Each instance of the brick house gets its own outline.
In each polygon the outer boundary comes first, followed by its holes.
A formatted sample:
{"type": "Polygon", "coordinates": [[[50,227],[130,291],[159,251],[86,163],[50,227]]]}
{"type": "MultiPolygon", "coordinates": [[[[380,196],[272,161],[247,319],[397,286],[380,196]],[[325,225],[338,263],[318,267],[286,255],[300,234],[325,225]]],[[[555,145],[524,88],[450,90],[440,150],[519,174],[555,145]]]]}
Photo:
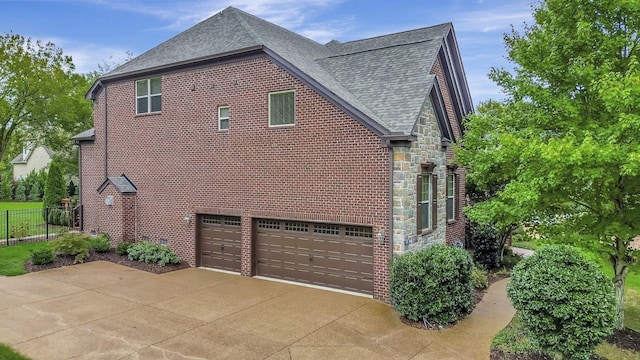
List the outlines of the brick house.
{"type": "Polygon", "coordinates": [[[86,96],[94,103],[94,128],[74,137],[80,148],[81,196],[84,232],[108,232],[115,242],[146,239],[168,245],[193,266],[201,266],[370,294],[377,299],[389,301],[388,262],[393,255],[435,243],[464,244],[464,169],[452,166],[452,144],[462,136],[462,118],[473,109],[452,25],[446,24],[346,43],[332,41],[323,45],[241,11],[230,7],[124,64],[97,80],[86,96]]]}

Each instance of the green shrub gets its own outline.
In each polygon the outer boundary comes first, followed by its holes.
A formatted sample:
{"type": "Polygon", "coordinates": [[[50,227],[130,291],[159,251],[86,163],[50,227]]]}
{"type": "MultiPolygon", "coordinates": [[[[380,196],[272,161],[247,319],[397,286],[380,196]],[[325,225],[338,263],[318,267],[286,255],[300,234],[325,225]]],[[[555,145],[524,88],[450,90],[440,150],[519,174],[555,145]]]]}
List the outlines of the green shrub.
{"type": "Polygon", "coordinates": [[[454,322],[462,315],[469,313],[473,309],[474,301],[473,288],[471,282],[472,262],[468,253],[464,250],[455,247],[436,245],[427,249],[413,253],[407,253],[393,258],[391,263],[390,284],[392,302],[400,314],[413,321],[423,320],[443,324],[454,322]]]}
{"type": "Polygon", "coordinates": [[[575,249],[567,246],[549,246],[538,251],[530,257],[523,260],[513,269],[510,282],[507,287],[507,294],[511,299],[514,307],[519,310],[522,323],[527,330],[532,341],[541,348],[547,351],[558,352],[571,359],[588,359],[596,346],[605,337],[612,334],[615,314],[615,301],[612,283],[594,262],[587,259],[575,249]]]}
{"type": "Polygon", "coordinates": [[[538,347],[531,343],[531,341],[527,335],[526,331],[522,326],[519,313],[516,313],[509,325],[495,335],[492,341],[491,350],[495,349],[500,350],[506,354],[519,354],[523,355],[536,354],[542,355],[538,358],[544,358],[541,351],[538,347]]]}
{"type": "Polygon", "coordinates": [[[10,236],[12,238],[24,238],[28,236],[30,232],[29,227],[29,223],[27,222],[23,222],[18,226],[13,226],[11,227],[10,236]]]}
{"type": "Polygon", "coordinates": [[[104,253],[108,252],[111,246],[111,243],[109,234],[105,232],[101,233],[94,239],[93,243],[93,247],[96,252],[100,253],[104,253]]]}
{"type": "Polygon", "coordinates": [[[472,286],[476,289],[484,289],[488,288],[489,284],[488,278],[487,271],[479,268],[477,267],[473,267],[471,275],[471,280],[472,286]]]}
{"type": "Polygon", "coordinates": [[[50,249],[39,249],[35,250],[30,250],[31,258],[33,264],[36,265],[44,265],[52,263],[55,257],[54,252],[50,249]]]}
{"type": "Polygon", "coordinates": [[[87,239],[88,239],[88,235],[77,233],[70,233],[51,241],[50,243],[53,249],[57,254],[75,256],[74,264],[83,262],[89,255],[87,239]]]}
{"type": "Polygon", "coordinates": [[[469,223],[468,228],[468,233],[471,247],[474,249],[473,256],[473,260],[476,264],[485,268],[486,269],[493,269],[499,267],[499,238],[497,230],[491,225],[483,225],[475,223],[469,223]]]}
{"type": "Polygon", "coordinates": [[[167,264],[176,264],[180,263],[180,259],[169,247],[146,241],[141,241],[128,247],[127,251],[129,259],[141,262],[150,263],[155,263],[164,266],[167,264]]]}
{"type": "Polygon", "coordinates": [[[513,253],[512,249],[510,248],[505,248],[503,253],[502,266],[507,269],[513,269],[523,258],[523,256],[518,254],[513,253]]]}
{"type": "Polygon", "coordinates": [[[129,247],[133,245],[133,243],[124,241],[126,242],[124,242],[118,243],[115,249],[116,253],[123,256],[126,255],[128,255],[128,251],[129,247]]]}
{"type": "Polygon", "coordinates": [[[48,213],[47,222],[50,224],[56,225],[60,223],[60,219],[62,211],[63,210],[59,209],[51,208],[53,209],[49,209],[48,213]]]}

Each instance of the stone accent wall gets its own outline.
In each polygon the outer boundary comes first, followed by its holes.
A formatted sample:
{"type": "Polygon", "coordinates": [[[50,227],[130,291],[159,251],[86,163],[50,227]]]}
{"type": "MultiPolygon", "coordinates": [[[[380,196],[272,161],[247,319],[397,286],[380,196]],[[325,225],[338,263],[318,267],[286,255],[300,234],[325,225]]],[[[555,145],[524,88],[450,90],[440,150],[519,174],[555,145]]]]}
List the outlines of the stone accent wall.
{"type": "Polygon", "coordinates": [[[441,134],[431,101],[427,100],[421,112],[416,131],[417,141],[412,143],[410,148],[398,147],[394,148],[393,173],[393,248],[395,254],[400,254],[406,251],[415,251],[436,243],[445,243],[446,239],[446,154],[441,145],[441,134]],[[433,171],[437,176],[437,222],[435,230],[428,235],[417,234],[416,216],[417,212],[417,177],[422,171],[421,164],[432,163],[436,165],[433,171]]]}
{"type": "MultiPolygon", "coordinates": [[[[465,177],[465,169],[460,167],[455,170],[458,180],[457,194],[458,198],[456,212],[456,219],[447,223],[447,229],[446,240],[449,245],[463,243],[466,247],[465,230],[466,218],[463,213],[463,209],[466,204],[465,177]]],[[[456,119],[456,114],[453,108],[453,104],[447,82],[445,78],[444,70],[439,58],[436,59],[430,74],[435,74],[439,80],[439,87],[442,94],[443,100],[447,114],[451,122],[452,129],[457,140],[460,141],[462,137],[462,131],[456,119]]],[[[447,163],[451,165],[454,161],[454,154],[453,147],[449,146],[446,152],[447,163]]]]}

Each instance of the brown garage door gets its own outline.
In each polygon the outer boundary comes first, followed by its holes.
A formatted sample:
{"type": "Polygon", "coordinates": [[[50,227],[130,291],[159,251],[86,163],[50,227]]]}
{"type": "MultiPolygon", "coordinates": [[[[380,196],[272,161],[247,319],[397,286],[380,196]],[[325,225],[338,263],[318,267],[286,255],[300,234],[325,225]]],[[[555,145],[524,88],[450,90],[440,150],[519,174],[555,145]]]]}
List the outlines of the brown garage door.
{"type": "Polygon", "coordinates": [[[201,215],[200,228],[200,266],[239,272],[241,268],[241,222],[240,217],[211,215],[201,215]]]}
{"type": "Polygon", "coordinates": [[[357,226],[260,219],[257,222],[257,275],[335,288],[369,294],[373,294],[373,263],[372,228],[357,226]]]}

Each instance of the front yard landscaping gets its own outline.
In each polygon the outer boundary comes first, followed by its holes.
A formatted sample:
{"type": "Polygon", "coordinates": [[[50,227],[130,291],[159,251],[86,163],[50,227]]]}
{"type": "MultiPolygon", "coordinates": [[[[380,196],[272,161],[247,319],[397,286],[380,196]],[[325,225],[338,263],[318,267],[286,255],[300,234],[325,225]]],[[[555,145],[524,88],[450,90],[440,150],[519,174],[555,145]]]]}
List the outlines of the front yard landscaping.
{"type": "MultiPolygon", "coordinates": [[[[52,242],[42,242],[38,243],[27,243],[3,247],[0,247],[0,276],[14,276],[32,272],[73,265],[76,261],[76,254],[57,254],[50,263],[41,265],[33,264],[32,253],[41,250],[53,250],[52,242]]],[[[161,265],[151,260],[156,253],[165,253],[170,250],[166,247],[151,245],[143,248],[151,248],[144,255],[148,256],[140,261],[140,249],[136,256],[131,260],[128,253],[118,254],[114,248],[109,248],[105,251],[99,251],[98,241],[99,237],[92,237],[80,234],[67,234],[63,238],[81,237],[89,255],[81,262],[100,261],[108,261],[141,270],[154,273],[164,273],[190,267],[188,263],[179,261],[179,263],[169,263],[161,265]]]]}
{"type": "MultiPolygon", "coordinates": [[[[626,329],[622,331],[616,331],[597,346],[591,359],[609,359],[613,360],[640,359],[640,267],[637,263],[632,265],[625,284],[625,323],[626,329]]],[[[512,322],[495,337],[492,345],[491,360],[524,360],[555,359],[552,355],[542,351],[531,342],[521,321],[520,315],[516,314],[512,322]]],[[[593,253],[584,250],[580,250],[586,257],[595,261],[610,280],[613,275],[610,264],[593,253]]],[[[534,248],[539,249],[545,246],[533,241],[534,248]]]]}

